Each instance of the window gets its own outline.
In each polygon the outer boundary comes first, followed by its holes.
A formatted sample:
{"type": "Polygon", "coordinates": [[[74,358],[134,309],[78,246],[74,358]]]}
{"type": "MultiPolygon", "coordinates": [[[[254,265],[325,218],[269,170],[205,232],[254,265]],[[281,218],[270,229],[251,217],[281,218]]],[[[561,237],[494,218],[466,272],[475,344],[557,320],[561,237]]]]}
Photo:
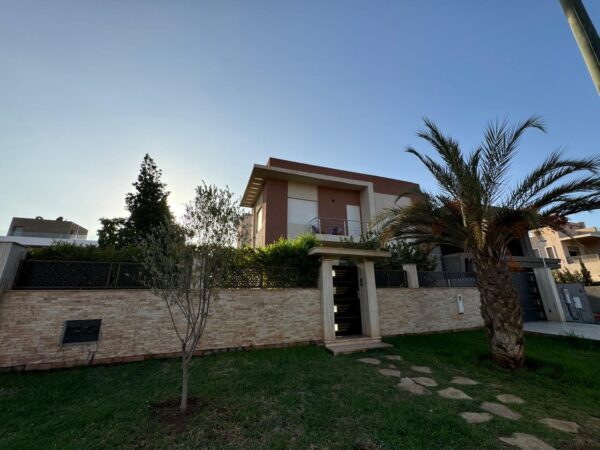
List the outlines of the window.
{"type": "Polygon", "coordinates": [[[556,257],[556,253],[554,247],[546,247],[546,252],[548,256],[546,257],[555,259],[556,257]]]}
{"type": "MultiPolygon", "coordinates": [[[[315,201],[292,198],[288,198],[287,227],[288,235],[288,239],[292,239],[301,234],[312,230],[311,229],[309,223],[318,216],[318,203],[315,201]]],[[[312,231],[319,233],[318,226],[316,223],[312,224],[314,228],[312,231]]]]}
{"type": "Polygon", "coordinates": [[[569,246],[568,249],[569,256],[572,257],[580,256],[580,252],[578,247],[573,247],[569,246]]]}
{"type": "Polygon", "coordinates": [[[259,206],[256,213],[256,229],[257,231],[263,228],[263,213],[262,206],[259,206]]]}
{"type": "Polygon", "coordinates": [[[94,320],[70,320],[66,321],[63,335],[62,344],[96,342],[98,341],[101,323],[101,319],[96,319],[94,320]]]}

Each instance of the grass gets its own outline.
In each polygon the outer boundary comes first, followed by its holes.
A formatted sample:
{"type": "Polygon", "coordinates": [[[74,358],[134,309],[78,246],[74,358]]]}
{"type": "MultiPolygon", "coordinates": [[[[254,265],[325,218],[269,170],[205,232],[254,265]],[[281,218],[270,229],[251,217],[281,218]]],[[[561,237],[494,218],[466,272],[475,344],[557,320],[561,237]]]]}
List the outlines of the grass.
{"type": "Polygon", "coordinates": [[[414,397],[395,388],[398,380],[378,375],[377,368],[356,362],[365,354],[332,357],[321,348],[309,347],[220,354],[194,360],[191,382],[191,394],[199,399],[201,412],[189,419],[185,431],[175,432],[152,411],[154,403],[176,398],[179,393],[179,365],[177,360],[151,361],[113,366],[73,369],[42,373],[7,373],[0,376],[0,448],[329,448],[358,449],[503,448],[497,437],[519,432],[530,433],[561,449],[600,449],[600,345],[572,338],[527,337],[528,367],[516,373],[501,372],[488,359],[483,332],[398,337],[387,340],[395,347],[368,355],[399,354],[406,360],[396,363],[404,375],[411,376],[410,364],[429,365],[442,389],[456,374],[472,377],[483,384],[459,387],[475,399],[471,401],[446,400],[436,395],[414,397]],[[480,425],[468,425],[457,414],[464,411],[477,411],[480,401],[493,401],[498,393],[516,394],[526,400],[526,404],[510,406],[524,415],[517,423],[499,417],[480,425]],[[583,426],[580,434],[575,436],[550,429],[537,421],[544,417],[572,420],[583,426]]]}

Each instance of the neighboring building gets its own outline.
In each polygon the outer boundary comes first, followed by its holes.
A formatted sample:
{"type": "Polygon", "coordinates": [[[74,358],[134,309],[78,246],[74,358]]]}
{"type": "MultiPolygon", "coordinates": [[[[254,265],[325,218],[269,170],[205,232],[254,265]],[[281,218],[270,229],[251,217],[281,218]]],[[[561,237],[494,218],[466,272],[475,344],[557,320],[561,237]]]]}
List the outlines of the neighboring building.
{"type": "Polygon", "coordinates": [[[321,242],[338,243],[351,237],[355,240],[373,228],[376,218],[385,208],[410,204],[410,196],[398,199],[400,195],[419,192],[419,184],[400,180],[341,170],[273,158],[270,158],[266,165],[255,164],[241,201],[241,205],[252,209],[251,218],[247,222],[252,232],[248,243],[254,247],[260,247],[273,242],[282,237],[291,239],[302,233],[308,232],[314,233],[321,242]]]}
{"type": "Polygon", "coordinates": [[[35,218],[26,218],[14,217],[11,222],[7,236],[49,237],[51,238],[70,239],[87,239],[88,230],[71,221],[67,221],[60,217],[54,220],[48,220],[39,216],[35,218]]]}
{"type": "Polygon", "coordinates": [[[71,242],[84,245],[95,244],[96,241],[87,240],[88,230],[74,222],[64,220],[61,216],[54,220],[48,220],[39,216],[35,218],[26,218],[14,217],[11,221],[7,236],[0,236],[0,242],[13,242],[30,247],[42,247],[51,245],[54,241],[62,241],[71,242]]]}
{"type": "Polygon", "coordinates": [[[243,218],[238,228],[238,247],[252,246],[253,228],[253,213],[248,213],[244,214],[243,218]]]}
{"type": "Polygon", "coordinates": [[[560,232],[545,228],[532,231],[529,233],[531,242],[533,249],[537,256],[544,258],[553,258],[560,259],[562,268],[567,269],[573,272],[581,270],[580,259],[585,265],[590,272],[594,281],[600,281],[600,230],[596,227],[586,227],[584,222],[570,222],[560,232]]]}

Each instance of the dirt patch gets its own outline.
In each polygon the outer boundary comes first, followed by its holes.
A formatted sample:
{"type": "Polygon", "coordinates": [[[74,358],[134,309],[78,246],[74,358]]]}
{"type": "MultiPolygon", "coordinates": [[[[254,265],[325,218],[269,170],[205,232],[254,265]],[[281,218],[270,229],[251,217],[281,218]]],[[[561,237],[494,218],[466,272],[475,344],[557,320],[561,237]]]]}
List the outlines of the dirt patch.
{"type": "Polygon", "coordinates": [[[188,398],[188,404],[186,413],[182,414],[180,410],[180,398],[170,399],[158,402],[151,403],[149,407],[155,418],[166,427],[169,432],[174,434],[184,432],[188,421],[196,415],[202,409],[209,405],[205,402],[198,398],[188,398]]]}

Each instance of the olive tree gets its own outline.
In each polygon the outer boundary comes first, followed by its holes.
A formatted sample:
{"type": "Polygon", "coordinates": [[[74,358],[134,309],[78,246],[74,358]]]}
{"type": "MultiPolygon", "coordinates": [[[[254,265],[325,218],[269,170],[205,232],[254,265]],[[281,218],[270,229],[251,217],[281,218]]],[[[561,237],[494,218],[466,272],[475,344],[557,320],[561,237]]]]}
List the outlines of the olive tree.
{"type": "Polygon", "coordinates": [[[228,274],[234,254],[232,250],[237,238],[238,229],[242,216],[241,208],[237,204],[228,188],[223,189],[204,183],[197,187],[194,200],[187,205],[181,224],[166,222],[155,229],[140,242],[142,264],[145,270],[144,283],[157,295],[163,299],[169,314],[176,335],[180,343],[182,366],[182,385],[180,411],[185,414],[187,408],[189,373],[189,364],[197,348],[207,323],[211,303],[219,298],[219,290],[228,274]]]}

